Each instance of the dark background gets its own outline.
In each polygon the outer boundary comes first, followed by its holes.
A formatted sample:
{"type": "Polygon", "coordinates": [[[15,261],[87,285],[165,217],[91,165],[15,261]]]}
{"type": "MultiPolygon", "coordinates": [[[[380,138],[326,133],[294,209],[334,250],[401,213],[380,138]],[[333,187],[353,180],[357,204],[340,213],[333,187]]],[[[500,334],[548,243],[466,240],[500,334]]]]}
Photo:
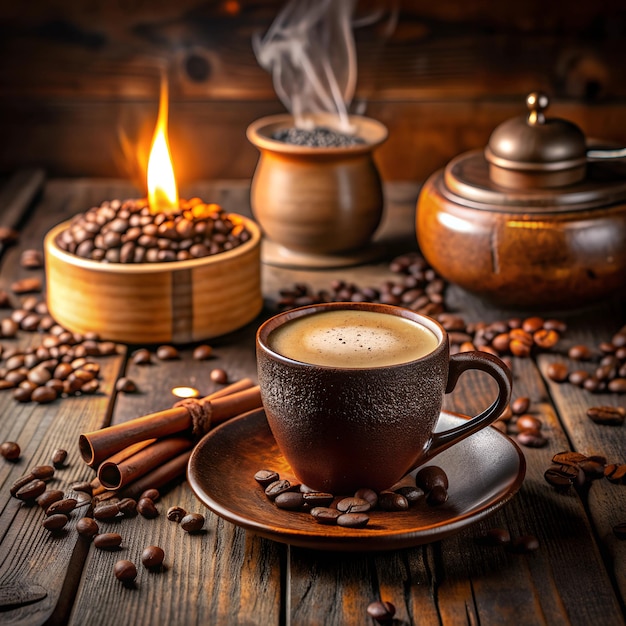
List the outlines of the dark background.
{"type": "MultiPolygon", "coordinates": [[[[257,117],[285,111],[274,92],[270,76],[258,64],[251,49],[251,33],[266,30],[284,3],[279,1],[130,0],[31,0],[27,3],[4,1],[0,11],[0,175],[28,166],[44,167],[50,176],[121,177],[141,181],[138,151],[145,155],[156,119],[160,68],[165,67],[170,81],[170,140],[179,182],[218,178],[250,178],[258,154],[245,138],[246,126],[257,117]]],[[[626,1],[527,0],[518,3],[499,0],[405,0],[399,3],[399,20],[391,36],[384,35],[385,21],[357,30],[358,86],[354,108],[387,124],[391,137],[376,155],[384,179],[420,181],[461,151],[484,146],[494,126],[524,111],[526,93],[541,88],[551,96],[550,114],[577,122],[587,135],[626,144],[626,1]]],[[[361,16],[377,6],[389,9],[390,2],[371,0],[357,4],[361,16]]]]}

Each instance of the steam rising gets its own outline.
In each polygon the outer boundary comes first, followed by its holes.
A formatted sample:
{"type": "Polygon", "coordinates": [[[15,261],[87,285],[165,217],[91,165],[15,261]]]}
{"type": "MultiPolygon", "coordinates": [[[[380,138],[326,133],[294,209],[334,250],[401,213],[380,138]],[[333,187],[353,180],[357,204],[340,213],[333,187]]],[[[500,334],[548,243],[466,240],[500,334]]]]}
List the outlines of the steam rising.
{"type": "Polygon", "coordinates": [[[296,126],[302,128],[310,128],[314,125],[306,117],[311,114],[323,112],[338,114],[340,130],[349,131],[348,107],[354,95],[357,75],[356,54],[351,22],[356,0],[290,0],[278,15],[265,35],[253,37],[253,48],[260,65],[272,74],[276,94],[294,117],[296,126]]]}

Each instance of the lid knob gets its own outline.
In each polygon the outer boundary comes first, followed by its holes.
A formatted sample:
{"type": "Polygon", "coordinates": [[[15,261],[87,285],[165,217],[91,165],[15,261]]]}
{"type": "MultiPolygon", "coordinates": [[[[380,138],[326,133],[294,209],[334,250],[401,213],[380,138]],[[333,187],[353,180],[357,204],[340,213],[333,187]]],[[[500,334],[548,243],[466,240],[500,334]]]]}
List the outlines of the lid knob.
{"type": "Polygon", "coordinates": [[[546,118],[545,112],[549,104],[549,98],[545,93],[537,91],[529,94],[525,100],[529,114],[506,121],[497,127],[492,133],[485,151],[485,157],[489,163],[489,171],[491,180],[501,186],[518,189],[558,187],[578,182],[585,177],[586,155],[586,142],[584,134],[574,123],[558,118],[546,118]]]}

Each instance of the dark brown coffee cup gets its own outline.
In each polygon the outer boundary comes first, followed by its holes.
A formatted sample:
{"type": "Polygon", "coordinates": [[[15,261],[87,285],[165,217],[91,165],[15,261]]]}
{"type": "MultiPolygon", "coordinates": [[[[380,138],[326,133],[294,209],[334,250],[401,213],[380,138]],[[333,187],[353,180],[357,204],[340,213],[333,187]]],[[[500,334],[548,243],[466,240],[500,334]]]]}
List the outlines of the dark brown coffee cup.
{"type": "Polygon", "coordinates": [[[311,488],[338,494],[348,494],[363,486],[379,490],[388,488],[409,472],[444,450],[495,421],[509,403],[511,391],[511,374],[505,363],[484,352],[465,352],[450,356],[448,334],[437,321],[404,308],[374,303],[328,303],[299,308],[275,316],[264,323],[257,332],[257,359],[260,390],[267,419],[278,446],[298,479],[311,488]],[[435,334],[434,348],[419,358],[384,366],[330,366],[301,361],[278,352],[273,345],[272,333],[291,321],[332,311],[353,311],[357,310],[404,318],[435,334]],[[497,397],[489,408],[458,426],[442,432],[433,432],[441,411],[444,394],[452,392],[460,375],[470,369],[485,371],[497,382],[497,397]]]}

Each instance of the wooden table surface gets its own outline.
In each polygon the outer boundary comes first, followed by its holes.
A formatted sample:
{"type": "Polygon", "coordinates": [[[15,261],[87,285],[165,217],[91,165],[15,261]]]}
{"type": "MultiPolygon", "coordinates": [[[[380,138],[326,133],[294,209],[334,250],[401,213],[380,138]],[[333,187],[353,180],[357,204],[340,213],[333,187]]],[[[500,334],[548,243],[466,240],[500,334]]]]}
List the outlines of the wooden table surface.
{"type": "MultiPolygon", "coordinates": [[[[587,407],[604,405],[626,406],[626,395],[590,393],[568,383],[556,384],[545,375],[550,362],[568,362],[567,348],[580,342],[593,347],[607,340],[626,323],[626,308],[619,296],[598,308],[559,314],[568,327],[557,347],[529,358],[512,358],[515,397],[530,397],[530,413],[540,419],[547,445],[539,448],[521,447],[527,463],[526,479],[518,493],[495,514],[435,543],[391,551],[329,552],[291,546],[256,536],[204,509],[185,481],[170,488],[157,503],[160,514],[155,520],[138,517],[101,525],[122,533],[123,545],[117,553],[100,550],[79,538],[74,525],[81,514],[73,513],[66,530],[53,534],[43,528],[41,507],[25,505],[9,494],[10,485],[32,467],[49,463],[54,449],[65,448],[69,453],[67,467],[57,471],[50,486],[70,493],[72,484],[93,478],[93,471],[79,458],[77,435],[172,406],[172,386],[194,385],[204,396],[219,387],[208,378],[212,368],[223,368],[232,380],[255,376],[254,333],[260,321],[275,312],[279,289],[303,282],[318,290],[337,277],[365,287],[398,277],[389,270],[389,259],[402,252],[415,250],[414,215],[418,184],[387,185],[387,211],[377,238],[388,254],[381,260],[357,267],[316,271],[262,268],[265,308],[261,316],[245,328],[211,342],[215,357],[205,362],[192,359],[192,346],[180,346],[181,359],[141,367],[128,358],[136,346],[120,346],[116,356],[96,358],[102,366],[100,392],[43,404],[15,402],[10,391],[0,391],[0,441],[17,441],[23,450],[17,463],[0,459],[0,622],[4,624],[147,625],[236,624],[283,625],[373,624],[367,613],[368,604],[380,598],[396,605],[395,624],[580,624],[623,624],[626,599],[626,542],[613,534],[613,527],[626,521],[626,486],[596,479],[588,490],[557,491],[543,479],[554,453],[566,450],[605,456],[610,463],[626,463],[626,426],[597,425],[586,416],[587,407]],[[483,544],[480,539],[492,528],[506,528],[513,538],[532,534],[540,542],[537,550],[521,554],[483,544]],[[206,515],[205,530],[199,534],[188,534],[166,519],[165,512],[173,504],[206,515]],[[122,557],[139,564],[135,587],[126,587],[113,577],[113,563],[122,557]],[[146,545],[160,545],[165,551],[165,568],[153,573],[140,566],[140,555],[146,545]],[[115,381],[125,374],[137,383],[139,393],[115,393],[115,381]]],[[[43,237],[53,225],[106,199],[136,197],[138,191],[123,181],[42,180],[37,172],[26,172],[4,181],[0,191],[0,225],[19,229],[19,242],[2,248],[0,283],[17,306],[24,299],[9,290],[14,279],[44,275],[43,270],[24,269],[18,260],[23,249],[42,249],[43,237]]],[[[197,195],[230,211],[249,214],[247,182],[217,181],[182,190],[186,196],[197,195]]],[[[514,313],[492,309],[450,285],[446,291],[445,309],[461,314],[467,322],[506,320],[514,313]]],[[[469,376],[446,401],[445,408],[465,413],[485,405],[491,389],[479,378],[469,376]]],[[[41,334],[21,331],[17,339],[1,339],[4,347],[38,344],[41,334]]]]}

